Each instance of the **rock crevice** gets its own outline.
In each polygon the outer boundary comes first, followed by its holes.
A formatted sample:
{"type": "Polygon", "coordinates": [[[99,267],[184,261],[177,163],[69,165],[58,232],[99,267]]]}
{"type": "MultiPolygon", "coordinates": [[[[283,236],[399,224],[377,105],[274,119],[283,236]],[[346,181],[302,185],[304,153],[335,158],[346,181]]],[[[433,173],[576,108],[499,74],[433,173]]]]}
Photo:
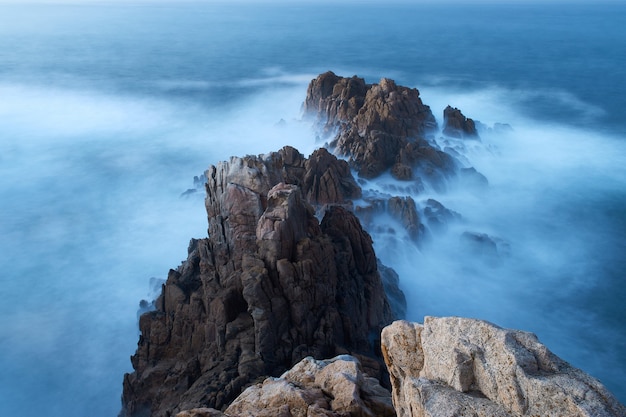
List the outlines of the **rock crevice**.
{"type": "Polygon", "coordinates": [[[332,138],[328,147],[338,155],[346,157],[351,167],[363,178],[373,178],[387,172],[402,181],[425,181],[436,187],[441,187],[444,180],[454,175],[458,164],[453,157],[440,150],[433,141],[426,140],[428,136],[434,134],[437,128],[437,122],[429,107],[423,103],[417,89],[399,86],[392,80],[384,78],[377,84],[366,84],[364,80],[355,76],[350,78],[339,77],[330,71],[319,76],[310,83],[303,109],[305,114],[317,121],[324,136],[332,138]]]}
{"type": "MultiPolygon", "coordinates": [[[[383,287],[371,239],[349,209],[352,198],[358,198],[361,191],[351,175],[347,164],[321,148],[307,159],[293,148],[287,147],[268,155],[234,158],[211,167],[206,172],[206,206],[208,217],[208,238],[191,241],[187,260],[176,270],[171,270],[153,311],[140,317],[141,336],[132,363],[135,371],[124,378],[123,416],[168,416],[178,411],[201,406],[223,409],[246,387],[261,377],[280,374],[304,357],[326,358],[349,352],[359,358],[363,368],[369,375],[385,380],[385,371],[378,342],[381,329],[394,318],[383,287]],[[324,216],[320,223],[315,211],[324,216]]],[[[392,280],[386,284],[398,294],[397,281],[392,280]]]]}
{"type": "Polygon", "coordinates": [[[457,317],[438,318],[426,317],[423,325],[399,320],[382,331],[382,350],[390,373],[394,406],[399,417],[410,416],[446,417],[459,416],[519,416],[617,417],[626,415],[626,410],[601,383],[582,371],[573,367],[552,353],[531,333],[505,329],[484,321],[457,317]]]}

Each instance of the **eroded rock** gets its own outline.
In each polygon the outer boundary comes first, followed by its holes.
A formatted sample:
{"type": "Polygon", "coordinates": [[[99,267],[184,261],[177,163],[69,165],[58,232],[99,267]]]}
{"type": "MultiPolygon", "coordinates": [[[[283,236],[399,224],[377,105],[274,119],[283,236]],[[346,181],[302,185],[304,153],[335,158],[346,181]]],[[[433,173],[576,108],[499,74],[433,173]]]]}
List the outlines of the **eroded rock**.
{"type": "Polygon", "coordinates": [[[399,417],[408,416],[450,417],[455,416],[527,416],[616,417],[626,415],[626,410],[600,382],[554,355],[532,333],[503,329],[485,321],[456,317],[440,318],[426,317],[423,325],[399,320],[383,330],[382,337],[383,354],[391,376],[393,401],[399,417]]]}
{"type": "Polygon", "coordinates": [[[350,416],[371,417],[375,416],[386,417],[395,416],[390,392],[381,386],[378,381],[363,372],[360,362],[354,356],[343,355],[327,360],[316,360],[311,357],[306,357],[278,378],[266,378],[263,382],[249,387],[240,395],[233,402],[223,413],[214,409],[204,408],[179,412],[175,417],[273,417],[277,416],[302,417],[343,417],[350,416]]]}
{"type": "Polygon", "coordinates": [[[350,416],[395,416],[389,391],[383,388],[377,380],[364,374],[358,360],[352,356],[344,355],[328,360],[316,360],[311,357],[305,358],[279,378],[268,378],[264,382],[247,388],[223,413],[227,416],[244,416],[271,417],[283,415],[296,417],[319,416],[337,417],[350,416]]]}
{"type": "Polygon", "coordinates": [[[226,407],[246,387],[262,377],[280,374],[306,356],[325,358],[346,353],[356,355],[369,375],[385,380],[385,370],[379,348],[380,330],[394,318],[383,287],[370,237],[350,210],[351,199],[360,196],[360,189],[352,177],[346,164],[324,150],[318,150],[307,160],[295,148],[287,147],[269,155],[234,158],[207,169],[206,198],[209,238],[190,241],[187,260],[175,270],[171,270],[153,310],[141,316],[139,348],[131,360],[135,371],[124,378],[123,416],[169,416],[181,410],[195,410],[196,416],[226,407]],[[316,211],[324,218],[319,222],[316,211]]]}
{"type": "Polygon", "coordinates": [[[443,114],[444,116],[444,123],[443,134],[450,137],[466,139],[479,139],[479,137],[475,122],[470,118],[465,117],[461,111],[448,105],[444,110],[443,114]]]}
{"type": "Polygon", "coordinates": [[[322,127],[323,135],[331,136],[330,149],[339,155],[346,157],[351,166],[362,178],[374,178],[389,170],[395,178],[406,181],[421,180],[437,183],[455,174],[456,165],[453,158],[425,139],[437,128],[437,123],[429,107],[422,102],[417,89],[399,86],[392,80],[384,78],[377,84],[366,84],[362,78],[343,78],[329,72],[319,76],[310,83],[303,109],[306,115],[314,118],[322,127]]]}

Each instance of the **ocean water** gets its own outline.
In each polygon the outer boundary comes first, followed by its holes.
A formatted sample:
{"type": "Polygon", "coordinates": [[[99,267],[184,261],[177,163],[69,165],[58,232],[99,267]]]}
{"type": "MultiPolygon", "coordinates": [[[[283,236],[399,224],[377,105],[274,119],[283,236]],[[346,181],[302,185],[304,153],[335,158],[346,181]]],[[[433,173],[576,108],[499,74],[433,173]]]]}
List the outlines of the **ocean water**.
{"type": "MultiPolygon", "coordinates": [[[[623,77],[626,58],[626,6],[617,3],[496,5],[490,4],[256,4],[137,2],[38,4],[0,3],[0,323],[0,415],[113,416],[119,412],[123,373],[131,371],[130,359],[138,340],[137,313],[139,300],[154,296],[154,279],[162,279],[185,258],[188,239],[207,236],[202,193],[181,196],[208,165],[233,155],[265,153],[289,144],[308,154],[319,145],[310,126],[299,119],[308,81],[328,69],[345,76],[357,74],[374,83],[384,76],[418,89],[441,123],[443,109],[449,103],[483,124],[508,123],[514,128],[510,133],[484,133],[480,144],[467,145],[466,158],[490,180],[488,190],[452,189],[442,195],[428,191],[412,197],[420,204],[432,196],[464,217],[420,249],[407,245],[401,233],[372,232],[379,257],[399,272],[403,289],[409,297],[409,319],[421,321],[424,315],[462,315],[490,320],[502,326],[532,331],[558,355],[603,381],[624,403],[626,396],[626,205],[626,90],[623,77]],[[484,232],[507,243],[510,254],[494,264],[469,255],[457,238],[464,231],[484,232]]],[[[365,184],[379,189],[385,180],[365,184]]]]}

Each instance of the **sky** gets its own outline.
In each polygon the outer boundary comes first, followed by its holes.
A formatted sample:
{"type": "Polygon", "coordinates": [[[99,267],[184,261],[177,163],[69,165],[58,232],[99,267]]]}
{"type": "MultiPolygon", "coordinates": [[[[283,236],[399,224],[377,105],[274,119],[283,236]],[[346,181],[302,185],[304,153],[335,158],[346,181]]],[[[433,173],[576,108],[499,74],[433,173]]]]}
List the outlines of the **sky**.
{"type": "MultiPolygon", "coordinates": [[[[0,0],[0,4],[79,4],[102,3],[170,3],[174,2],[183,3],[253,3],[257,4],[264,3],[282,3],[289,4],[304,3],[335,4],[339,3],[346,4],[374,4],[378,3],[382,4],[399,3],[415,4],[419,3],[428,4],[506,4],[562,4],[589,3],[589,0],[299,0],[295,3],[294,0],[0,0]]],[[[596,0],[594,4],[609,3],[619,3],[624,0],[596,0]]]]}

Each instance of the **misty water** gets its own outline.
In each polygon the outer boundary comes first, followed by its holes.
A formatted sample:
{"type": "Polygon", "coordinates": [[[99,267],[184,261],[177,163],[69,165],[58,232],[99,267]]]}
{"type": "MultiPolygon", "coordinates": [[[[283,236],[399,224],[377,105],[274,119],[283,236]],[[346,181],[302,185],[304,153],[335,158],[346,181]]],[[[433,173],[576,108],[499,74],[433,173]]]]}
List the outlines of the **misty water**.
{"type": "MultiPolygon", "coordinates": [[[[441,123],[443,109],[449,104],[487,126],[508,122],[512,132],[483,132],[481,143],[464,143],[466,159],[490,180],[487,190],[451,186],[446,194],[427,191],[412,196],[420,206],[433,197],[463,217],[417,249],[391,221],[372,231],[378,256],[400,273],[401,286],[409,298],[408,319],[421,321],[424,315],[463,315],[489,320],[502,326],[532,331],[557,354],[596,377],[625,402],[626,358],[626,159],[626,97],[622,74],[626,61],[626,6],[606,4],[557,6],[537,5],[272,5],[146,2],[48,5],[0,4],[0,307],[0,415],[113,416],[119,412],[123,374],[132,370],[129,359],[138,341],[137,316],[139,301],[154,296],[153,279],[162,279],[185,258],[189,239],[207,236],[202,192],[181,196],[208,166],[232,155],[267,153],[288,144],[307,154],[320,145],[310,124],[299,121],[308,81],[328,69],[345,76],[357,74],[374,83],[384,76],[418,89],[441,123]],[[485,233],[506,243],[509,253],[496,263],[470,254],[458,238],[465,231],[485,233]]],[[[389,180],[364,182],[364,187],[381,190],[389,180]]]]}

